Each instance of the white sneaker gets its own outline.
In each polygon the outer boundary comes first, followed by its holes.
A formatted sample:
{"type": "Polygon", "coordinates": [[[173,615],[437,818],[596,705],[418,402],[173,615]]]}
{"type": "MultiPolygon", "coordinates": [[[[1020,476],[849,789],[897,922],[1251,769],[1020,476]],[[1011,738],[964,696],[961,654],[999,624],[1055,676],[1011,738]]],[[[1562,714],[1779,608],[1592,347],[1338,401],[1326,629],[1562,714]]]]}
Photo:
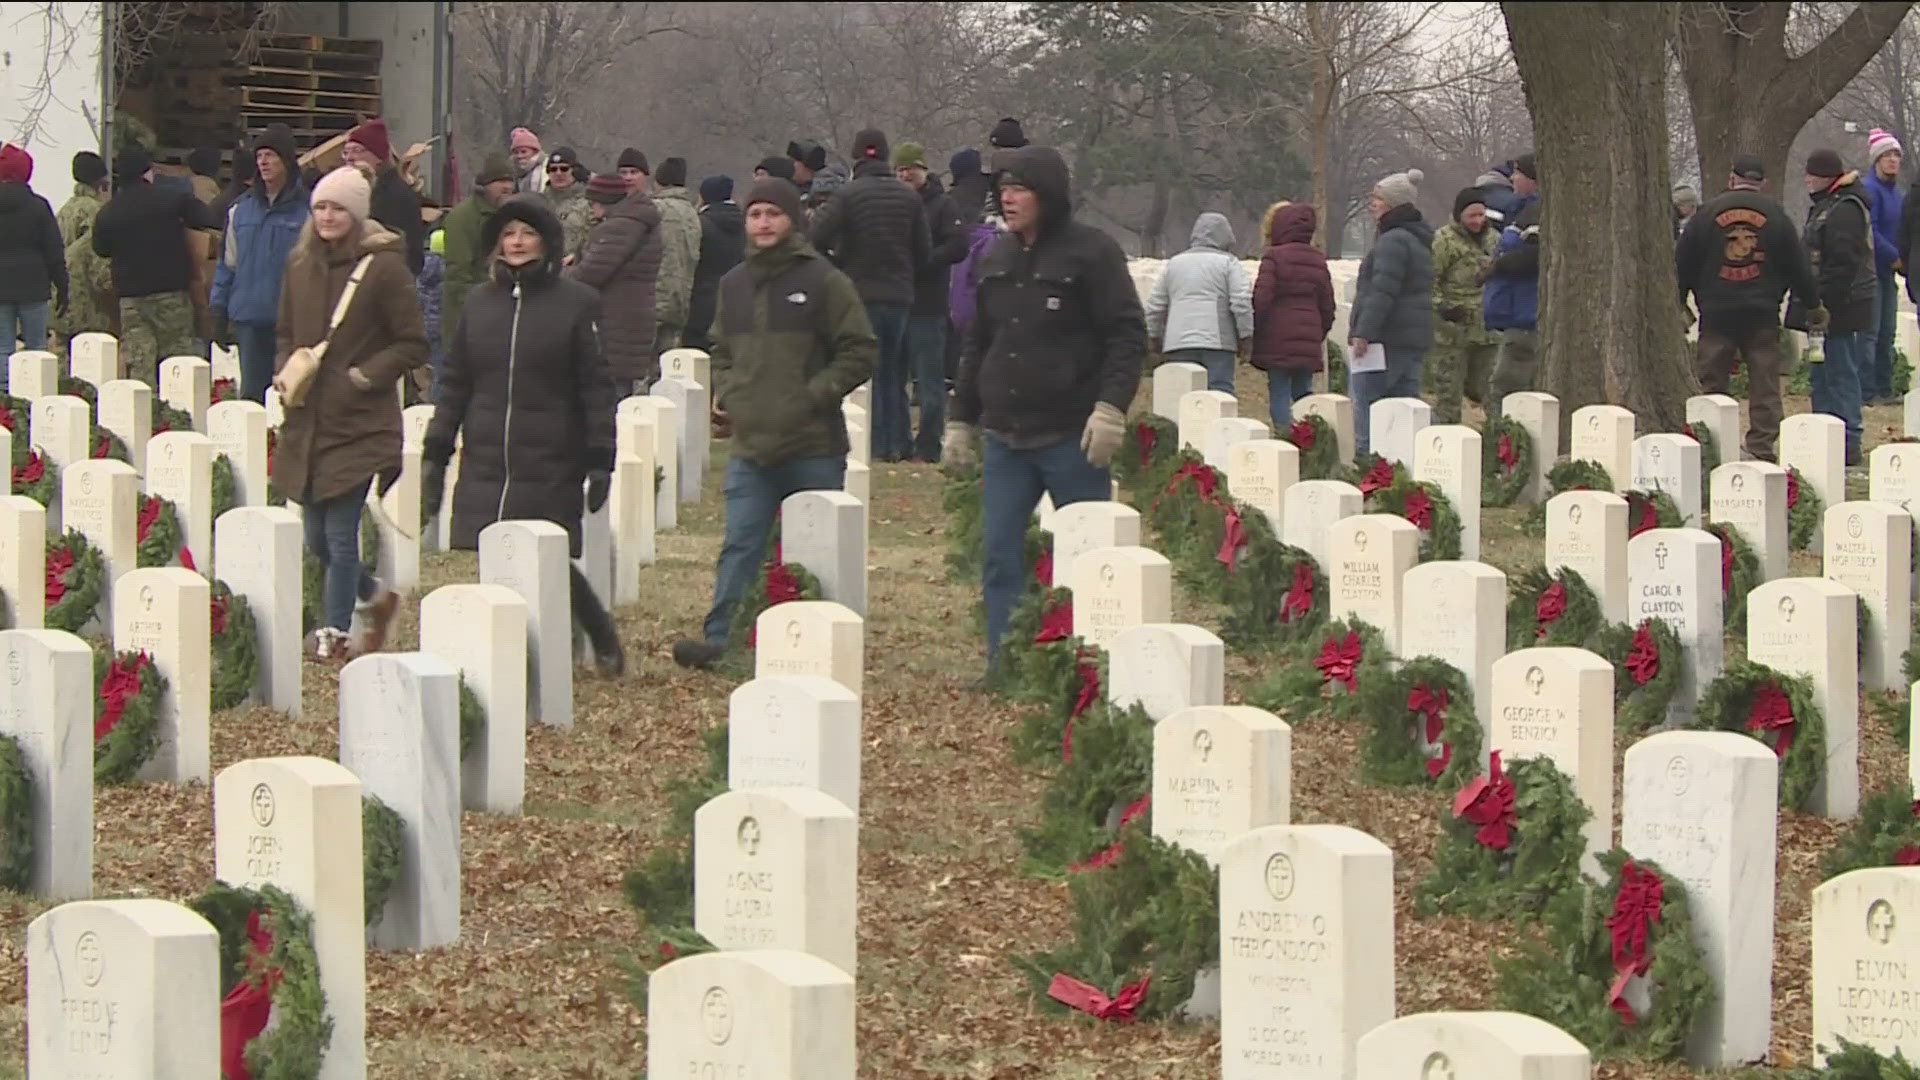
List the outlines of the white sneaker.
{"type": "Polygon", "coordinates": [[[349,640],[348,635],[336,628],[323,626],[315,630],[314,637],[315,659],[326,661],[344,657],[349,640]]]}

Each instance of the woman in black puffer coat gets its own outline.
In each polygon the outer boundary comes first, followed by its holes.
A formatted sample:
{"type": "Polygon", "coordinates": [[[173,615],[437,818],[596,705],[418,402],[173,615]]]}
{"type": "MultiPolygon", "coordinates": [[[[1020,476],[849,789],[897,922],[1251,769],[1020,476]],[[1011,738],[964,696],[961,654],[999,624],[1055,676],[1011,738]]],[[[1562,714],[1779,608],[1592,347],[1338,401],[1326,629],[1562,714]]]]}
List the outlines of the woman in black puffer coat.
{"type": "MultiPolygon", "coordinates": [[[[565,241],[560,221],[541,196],[523,195],[507,199],[483,227],[482,248],[490,252],[489,278],[470,292],[457,326],[447,338],[441,391],[425,440],[423,477],[428,513],[437,512],[457,434],[464,434],[459,482],[453,494],[452,541],[455,548],[477,549],[480,531],[499,520],[546,520],[567,529],[572,557],[581,555],[583,509],[597,511],[609,497],[614,459],[614,389],[598,333],[600,299],[595,289],[559,276],[565,241]]],[[[624,654],[611,619],[576,565],[572,568],[573,615],[587,632],[601,669],[615,674],[624,669],[624,654]]]]}

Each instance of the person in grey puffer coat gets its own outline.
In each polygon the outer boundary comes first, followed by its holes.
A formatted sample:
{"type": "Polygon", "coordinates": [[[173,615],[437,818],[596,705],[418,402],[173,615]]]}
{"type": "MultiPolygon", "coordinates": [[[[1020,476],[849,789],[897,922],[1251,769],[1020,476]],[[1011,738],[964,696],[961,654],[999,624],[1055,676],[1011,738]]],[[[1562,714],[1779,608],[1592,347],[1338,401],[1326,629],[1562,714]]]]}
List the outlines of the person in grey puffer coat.
{"type": "Polygon", "coordinates": [[[1356,453],[1366,453],[1369,447],[1369,412],[1373,401],[1394,397],[1420,397],[1423,360],[1433,341],[1433,232],[1415,205],[1422,173],[1416,169],[1390,175],[1376,183],[1367,206],[1377,221],[1377,241],[1360,266],[1351,316],[1349,368],[1354,411],[1356,453]],[[1385,370],[1357,371],[1354,366],[1373,343],[1384,346],[1385,370]]]}
{"type": "Polygon", "coordinates": [[[1253,334],[1252,281],[1234,251],[1235,236],[1225,215],[1209,211],[1198,216],[1191,232],[1191,247],[1168,261],[1144,307],[1149,338],[1159,343],[1163,361],[1198,363],[1207,370],[1207,389],[1233,394],[1235,354],[1246,352],[1253,334]]]}

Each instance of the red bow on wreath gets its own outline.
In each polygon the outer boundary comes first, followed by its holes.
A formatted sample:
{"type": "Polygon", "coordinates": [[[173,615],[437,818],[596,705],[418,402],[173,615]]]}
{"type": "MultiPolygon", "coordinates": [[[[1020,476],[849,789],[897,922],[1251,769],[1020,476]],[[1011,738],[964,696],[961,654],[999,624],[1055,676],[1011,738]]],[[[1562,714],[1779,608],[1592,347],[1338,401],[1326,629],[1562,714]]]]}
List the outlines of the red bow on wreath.
{"type": "Polygon", "coordinates": [[[1536,640],[1544,640],[1547,636],[1549,627],[1564,615],[1566,608],[1566,589],[1563,582],[1554,581],[1541,593],[1536,602],[1536,640]]]}
{"type": "Polygon", "coordinates": [[[67,589],[66,575],[74,568],[75,559],[69,549],[62,547],[47,555],[45,562],[45,602],[49,609],[61,601],[67,589]]]}
{"type": "Polygon", "coordinates": [[[1490,772],[1488,776],[1477,777],[1457,794],[1454,806],[1454,815],[1480,827],[1475,835],[1477,843],[1497,851],[1505,851],[1511,843],[1511,831],[1515,824],[1516,789],[1512,781],[1502,770],[1499,751],[1490,753],[1490,772]]]}
{"type": "Polygon", "coordinates": [[[151,528],[160,515],[163,505],[163,500],[155,496],[148,496],[143,499],[137,519],[136,542],[144,543],[151,528]]]}
{"type": "Polygon", "coordinates": [[[226,632],[229,619],[229,606],[226,597],[221,595],[214,595],[210,601],[210,620],[209,627],[211,636],[217,638],[226,632]]]}
{"type": "Polygon", "coordinates": [[[1724,527],[1716,530],[1721,543],[1721,573],[1723,589],[1723,596],[1730,594],[1732,585],[1732,578],[1734,563],[1734,549],[1730,530],[1724,527]]]}
{"type": "Polygon", "coordinates": [[[1518,461],[1517,454],[1514,449],[1512,435],[1508,432],[1501,435],[1496,445],[1496,455],[1504,470],[1510,472],[1516,467],[1518,461]]]}
{"type": "Polygon", "coordinates": [[[1312,608],[1313,598],[1313,569],[1304,558],[1295,563],[1292,583],[1287,593],[1283,596],[1279,608],[1279,618],[1282,623],[1289,623],[1299,618],[1304,618],[1312,608]]]}
{"type": "Polygon", "coordinates": [[[1653,636],[1648,622],[1643,622],[1636,630],[1631,641],[1625,664],[1630,676],[1637,685],[1644,686],[1660,673],[1661,659],[1658,646],[1653,636]]]}
{"type": "Polygon", "coordinates": [[[1410,691],[1407,703],[1408,710],[1424,717],[1423,736],[1426,743],[1440,745],[1440,756],[1427,759],[1426,767],[1429,777],[1438,777],[1451,761],[1451,744],[1440,741],[1445,728],[1445,715],[1449,704],[1448,693],[1445,687],[1433,689],[1423,682],[1416,685],[1410,691]]]}
{"type": "Polygon", "coordinates": [[[1143,976],[1140,980],[1122,987],[1111,999],[1097,988],[1063,973],[1055,974],[1048,990],[1048,996],[1071,1008],[1103,1020],[1132,1021],[1138,1008],[1144,1001],[1150,982],[1150,976],[1143,976]]]}
{"type": "Polygon", "coordinates": [[[1050,546],[1042,551],[1036,560],[1034,568],[1035,579],[1043,589],[1051,588],[1053,584],[1054,560],[1050,546]]]}
{"type": "Polygon", "coordinates": [[[1628,496],[1636,512],[1635,521],[1629,532],[1630,539],[1659,526],[1658,514],[1655,502],[1651,497],[1636,494],[1628,496]]]}
{"type": "MultiPolygon", "coordinates": [[[[221,1074],[228,1080],[252,1080],[245,1062],[245,1050],[248,1044],[266,1028],[271,1012],[271,995],[283,975],[278,969],[269,969],[258,983],[250,978],[243,978],[223,1000],[220,1007],[221,1041],[221,1074]]],[[[249,944],[249,969],[263,962],[271,949],[272,940],[259,911],[249,913],[246,932],[249,944]]]]}
{"type": "Polygon", "coordinates": [[[1223,535],[1220,547],[1216,555],[1217,561],[1225,565],[1231,575],[1234,571],[1238,552],[1249,543],[1240,512],[1233,505],[1226,505],[1223,509],[1223,535]]]}
{"type": "Polygon", "coordinates": [[[38,452],[30,452],[21,465],[13,468],[11,473],[14,486],[21,487],[39,483],[43,478],[46,467],[45,459],[38,452]]]}
{"type": "Polygon", "coordinates": [[[1433,502],[1424,489],[1416,487],[1408,491],[1404,505],[1404,518],[1423,531],[1430,531],[1434,521],[1433,502]]]}
{"type": "Polygon", "coordinates": [[[0,405],[0,426],[10,431],[17,431],[17,420],[13,412],[4,405],[0,405]]]}
{"type": "Polygon", "coordinates": [[[109,458],[112,451],[112,437],[110,433],[103,431],[92,447],[90,457],[96,460],[109,458]]]}
{"type": "Polygon", "coordinates": [[[1787,477],[1787,506],[1790,511],[1797,506],[1800,496],[1800,484],[1797,471],[1789,469],[1787,477]]]}
{"type": "Polygon", "coordinates": [[[1797,723],[1790,700],[1777,684],[1768,683],[1756,691],[1749,712],[1746,725],[1749,730],[1758,732],[1777,731],[1774,747],[1777,757],[1783,758],[1793,745],[1797,723]]]}
{"type": "Polygon", "coordinates": [[[1033,641],[1037,644],[1062,640],[1072,635],[1073,622],[1072,599],[1068,595],[1043,611],[1039,628],[1033,641]]]}
{"type": "Polygon", "coordinates": [[[116,659],[111,662],[100,686],[100,694],[103,706],[101,716],[96,722],[94,734],[96,742],[112,732],[123,715],[128,701],[141,692],[143,683],[142,671],[149,662],[148,655],[143,652],[136,655],[132,661],[126,662],[116,659]]]}
{"type": "Polygon", "coordinates": [[[1062,734],[1062,748],[1063,762],[1071,763],[1073,756],[1073,730],[1075,720],[1099,699],[1101,691],[1098,666],[1090,662],[1092,651],[1084,648],[1076,653],[1076,673],[1081,681],[1062,734]]]}
{"type": "Polygon", "coordinates": [[[1357,689],[1357,667],[1362,655],[1361,635],[1351,630],[1343,639],[1329,637],[1313,663],[1322,674],[1323,682],[1337,681],[1343,683],[1349,693],[1357,689]]]}
{"type": "Polygon", "coordinates": [[[1623,997],[1625,988],[1631,977],[1645,974],[1652,964],[1648,949],[1652,926],[1660,922],[1664,887],[1658,872],[1644,870],[1628,859],[1622,866],[1620,884],[1612,912],[1605,921],[1610,935],[1612,959],[1616,977],[1608,989],[1608,1003],[1628,1026],[1639,1020],[1632,1007],[1623,997]]]}
{"type": "Polygon", "coordinates": [[[1178,468],[1169,481],[1165,489],[1168,494],[1176,491],[1184,480],[1191,479],[1195,486],[1202,501],[1210,503],[1214,501],[1219,478],[1217,473],[1213,468],[1202,463],[1189,460],[1178,468]]]}
{"type": "MultiPolygon", "coordinates": [[[[1084,860],[1069,867],[1071,872],[1084,872],[1103,868],[1115,862],[1124,851],[1124,842],[1117,839],[1108,847],[1084,860]]],[[[1150,794],[1142,796],[1129,805],[1122,813],[1118,828],[1123,829],[1146,812],[1150,804],[1150,794]]]]}
{"type": "Polygon", "coordinates": [[[1299,451],[1304,452],[1311,451],[1316,440],[1316,434],[1315,429],[1311,422],[1303,419],[1292,424],[1289,430],[1289,437],[1299,451]]]}
{"type": "Polygon", "coordinates": [[[1143,468],[1149,465],[1152,451],[1157,441],[1157,432],[1149,423],[1142,421],[1137,423],[1135,430],[1136,441],[1139,449],[1140,463],[1143,468]]]}
{"type": "Polygon", "coordinates": [[[213,380],[210,389],[210,404],[217,404],[231,399],[236,391],[235,380],[228,378],[213,380]]]}
{"type": "Polygon", "coordinates": [[[1893,854],[1893,864],[1900,866],[1911,866],[1920,865],[1920,847],[1912,844],[1905,844],[1893,854]]]}
{"type": "Polygon", "coordinates": [[[1363,497],[1392,486],[1395,478],[1394,468],[1391,462],[1383,458],[1377,461],[1361,479],[1358,485],[1363,497]]]}

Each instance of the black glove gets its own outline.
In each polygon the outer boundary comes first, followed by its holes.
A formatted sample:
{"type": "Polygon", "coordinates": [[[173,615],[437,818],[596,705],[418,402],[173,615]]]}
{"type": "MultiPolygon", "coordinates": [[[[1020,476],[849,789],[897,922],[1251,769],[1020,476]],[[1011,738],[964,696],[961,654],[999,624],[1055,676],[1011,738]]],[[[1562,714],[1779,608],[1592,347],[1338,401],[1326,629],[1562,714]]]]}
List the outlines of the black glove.
{"type": "Polygon", "coordinates": [[[1441,308],[1439,312],[1441,318],[1445,321],[1458,324],[1469,322],[1470,312],[1465,306],[1455,304],[1441,308]]]}
{"type": "Polygon", "coordinates": [[[590,513],[596,513],[606,505],[609,497],[612,477],[609,471],[602,469],[594,469],[587,472],[586,497],[586,510],[590,513]]]}
{"type": "Polygon", "coordinates": [[[56,315],[63,317],[67,314],[69,306],[69,293],[65,288],[56,292],[54,308],[56,315]]]}
{"type": "Polygon", "coordinates": [[[436,518],[441,509],[445,492],[446,468],[445,463],[428,460],[423,463],[422,482],[422,510],[424,519],[436,518]]]}

